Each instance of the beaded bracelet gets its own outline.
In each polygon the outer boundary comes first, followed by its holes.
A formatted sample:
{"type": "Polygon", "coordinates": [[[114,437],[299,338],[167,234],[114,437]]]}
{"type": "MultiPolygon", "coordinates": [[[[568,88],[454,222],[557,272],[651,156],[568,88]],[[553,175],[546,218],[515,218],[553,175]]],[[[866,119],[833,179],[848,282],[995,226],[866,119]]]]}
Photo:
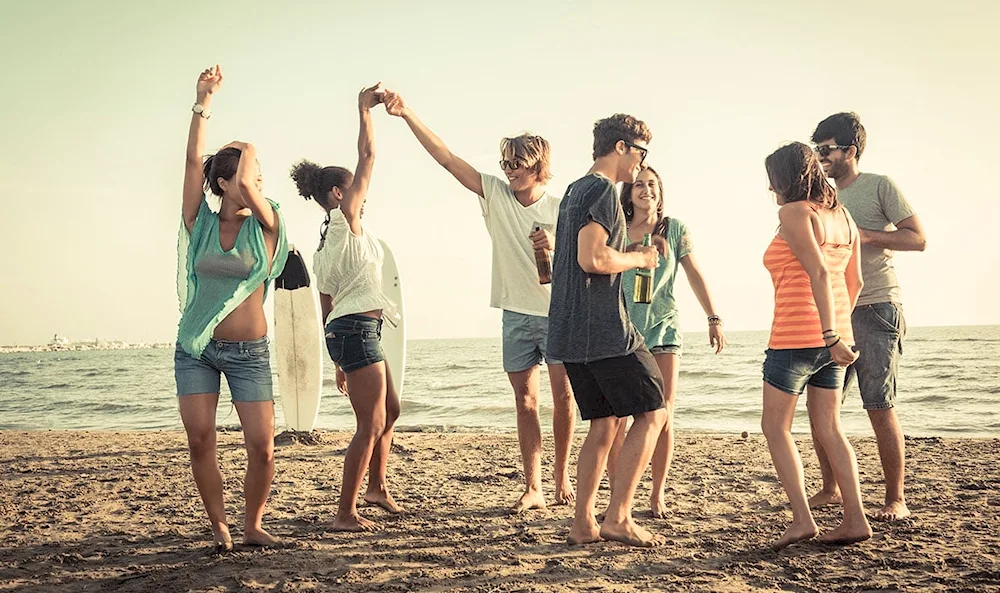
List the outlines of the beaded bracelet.
{"type": "Polygon", "coordinates": [[[712,316],[707,317],[709,326],[717,325],[720,326],[722,325],[722,321],[720,317],[716,315],[712,315],[712,316]]]}

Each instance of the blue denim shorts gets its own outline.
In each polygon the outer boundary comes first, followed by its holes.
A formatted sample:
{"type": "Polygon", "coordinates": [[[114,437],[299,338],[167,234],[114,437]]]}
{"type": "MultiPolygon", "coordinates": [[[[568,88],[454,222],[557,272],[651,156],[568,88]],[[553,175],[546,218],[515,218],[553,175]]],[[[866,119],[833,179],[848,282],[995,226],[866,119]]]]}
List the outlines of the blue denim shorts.
{"type": "Polygon", "coordinates": [[[175,377],[178,396],[207,393],[220,393],[221,374],[225,375],[234,402],[273,401],[273,389],[268,340],[266,336],[254,341],[240,341],[210,340],[200,359],[189,355],[178,343],[175,349],[175,377]]]}
{"type": "Polygon", "coordinates": [[[546,349],[548,329],[548,318],[503,310],[502,317],[502,357],[504,371],[509,373],[522,372],[540,364],[544,361],[548,364],[563,364],[559,361],[546,358],[546,349]]]}
{"type": "Polygon", "coordinates": [[[894,408],[897,389],[897,374],[903,349],[902,344],[906,329],[902,306],[896,303],[885,302],[855,307],[852,316],[852,324],[856,345],[860,353],[859,359],[848,368],[844,386],[845,399],[851,384],[856,380],[858,385],[865,410],[894,408]]]}
{"type": "Polygon", "coordinates": [[[350,314],[331,320],[326,327],[326,341],[329,354],[332,360],[345,372],[351,372],[372,364],[386,360],[380,344],[382,319],[374,318],[357,314],[350,314]]]}
{"type": "Polygon", "coordinates": [[[846,369],[834,362],[827,347],[817,348],[785,349],[776,350],[768,348],[765,352],[766,356],[763,366],[763,381],[782,391],[797,396],[805,392],[807,385],[824,389],[839,389],[843,385],[846,369]]]}

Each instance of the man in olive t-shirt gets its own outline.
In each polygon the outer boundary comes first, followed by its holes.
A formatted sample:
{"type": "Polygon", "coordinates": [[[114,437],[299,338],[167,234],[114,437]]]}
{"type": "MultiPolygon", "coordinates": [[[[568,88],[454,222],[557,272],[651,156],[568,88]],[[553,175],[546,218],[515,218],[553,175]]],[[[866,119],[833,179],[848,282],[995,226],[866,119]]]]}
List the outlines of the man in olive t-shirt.
{"type": "MultiPolygon", "coordinates": [[[[886,483],[884,507],[874,518],[889,521],[906,518],[911,514],[904,497],[905,441],[894,408],[896,397],[896,379],[906,327],[893,261],[893,251],[924,251],[926,242],[920,221],[893,181],[886,176],[860,172],[858,162],[866,144],[866,133],[856,113],[837,113],[820,122],[812,136],[825,173],[834,180],[838,189],[838,198],[856,221],[862,245],[861,263],[864,286],[852,315],[852,326],[860,356],[848,369],[844,390],[845,395],[855,378],[875,434],[886,483]]],[[[823,489],[809,500],[812,507],[840,503],[841,497],[825,452],[813,438],[823,475],[823,489]]]]}

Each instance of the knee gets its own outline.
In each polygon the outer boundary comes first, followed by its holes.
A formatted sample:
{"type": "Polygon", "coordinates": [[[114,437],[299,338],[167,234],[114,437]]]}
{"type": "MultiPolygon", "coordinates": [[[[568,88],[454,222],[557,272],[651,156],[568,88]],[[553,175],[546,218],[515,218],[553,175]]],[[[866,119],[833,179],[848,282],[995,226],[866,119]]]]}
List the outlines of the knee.
{"type": "Polygon", "coordinates": [[[189,450],[192,460],[201,460],[207,458],[214,458],[216,453],[216,440],[214,432],[205,432],[196,434],[188,433],[188,440],[189,450]]]}
{"type": "Polygon", "coordinates": [[[394,425],[401,413],[401,407],[399,403],[393,403],[386,406],[386,421],[383,430],[386,430],[394,425]]]}
{"type": "Polygon", "coordinates": [[[659,408],[659,409],[647,412],[636,416],[636,421],[642,420],[650,423],[650,425],[657,429],[661,429],[666,425],[668,418],[668,411],[664,408],[659,408]]]}
{"type": "Polygon", "coordinates": [[[377,414],[365,422],[359,423],[357,434],[362,438],[366,439],[371,442],[378,440],[385,432],[387,424],[387,418],[385,414],[377,414]]]}
{"type": "Polygon", "coordinates": [[[517,410],[518,414],[538,414],[538,401],[537,394],[531,393],[525,393],[523,394],[517,394],[517,410]]]}
{"type": "Polygon", "coordinates": [[[273,464],[274,460],[274,452],[273,441],[269,439],[261,442],[248,443],[247,447],[248,463],[268,465],[273,464]]]}
{"type": "Polygon", "coordinates": [[[762,432],[767,439],[770,440],[774,438],[783,436],[788,431],[780,419],[770,417],[766,414],[762,416],[760,425],[762,432]]]}

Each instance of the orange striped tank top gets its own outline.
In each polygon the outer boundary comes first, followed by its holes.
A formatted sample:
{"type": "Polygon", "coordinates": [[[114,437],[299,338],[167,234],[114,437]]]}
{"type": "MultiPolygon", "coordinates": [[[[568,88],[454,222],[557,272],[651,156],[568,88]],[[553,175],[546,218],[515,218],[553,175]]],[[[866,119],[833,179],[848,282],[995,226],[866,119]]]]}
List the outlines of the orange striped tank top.
{"type": "MultiPolygon", "coordinates": [[[[772,349],[792,349],[824,347],[823,330],[812,290],[810,278],[786,241],[777,234],[766,250],[764,256],[764,265],[770,273],[775,289],[775,302],[774,315],[768,347],[772,349]]],[[[851,320],[850,300],[845,273],[852,254],[852,245],[855,238],[849,234],[849,244],[824,243],[820,246],[828,271],[833,293],[836,322],[835,329],[845,343],[854,344],[851,320]]]]}

